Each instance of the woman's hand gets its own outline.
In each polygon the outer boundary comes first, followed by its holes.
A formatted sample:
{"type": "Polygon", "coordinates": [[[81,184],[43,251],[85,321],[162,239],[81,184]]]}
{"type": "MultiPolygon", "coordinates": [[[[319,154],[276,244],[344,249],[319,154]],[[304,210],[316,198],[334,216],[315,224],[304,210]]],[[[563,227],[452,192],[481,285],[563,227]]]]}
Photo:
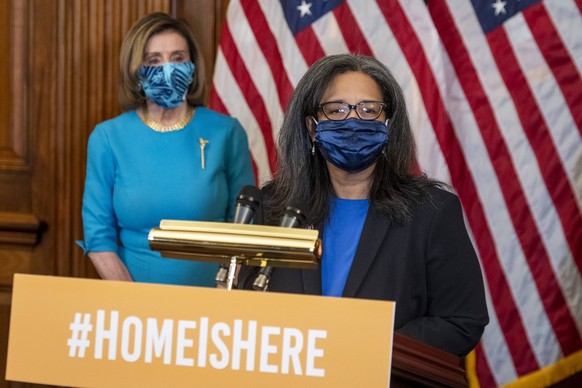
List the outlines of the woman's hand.
{"type": "Polygon", "coordinates": [[[127,268],[115,252],[105,251],[107,252],[89,252],[88,255],[101,278],[107,280],[132,281],[133,280],[127,268]]]}

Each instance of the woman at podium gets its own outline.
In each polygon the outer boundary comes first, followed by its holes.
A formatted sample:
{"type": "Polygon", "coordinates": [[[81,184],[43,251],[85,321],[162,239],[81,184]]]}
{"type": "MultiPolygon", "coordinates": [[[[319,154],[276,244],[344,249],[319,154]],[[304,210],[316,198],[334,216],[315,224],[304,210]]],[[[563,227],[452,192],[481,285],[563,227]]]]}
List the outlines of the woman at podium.
{"type": "MultiPolygon", "coordinates": [[[[323,256],[319,270],[276,268],[271,272],[268,291],[396,301],[395,331],[458,355],[465,355],[476,346],[488,321],[482,275],[477,257],[465,227],[460,201],[445,185],[417,172],[414,141],[402,91],[390,71],[376,59],[362,55],[342,54],[322,58],[307,71],[294,91],[279,134],[279,166],[274,179],[263,188],[265,224],[278,225],[287,205],[298,201],[309,204],[305,210],[306,226],[319,229],[323,244],[323,256]]],[[[239,278],[241,287],[249,287],[257,273],[245,267],[239,278]]]]}

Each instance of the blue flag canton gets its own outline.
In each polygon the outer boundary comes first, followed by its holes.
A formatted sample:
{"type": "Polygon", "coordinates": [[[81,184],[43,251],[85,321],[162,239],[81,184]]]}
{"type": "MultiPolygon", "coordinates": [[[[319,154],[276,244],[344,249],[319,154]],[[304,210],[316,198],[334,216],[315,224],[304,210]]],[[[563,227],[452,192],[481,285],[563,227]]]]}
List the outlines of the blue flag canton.
{"type": "Polygon", "coordinates": [[[541,2],[541,0],[471,0],[471,1],[484,33],[488,33],[498,27],[516,14],[535,4],[541,2]]]}
{"type": "Polygon", "coordinates": [[[346,0],[314,0],[310,1],[306,0],[280,0],[286,20],[293,35],[295,35],[303,30],[328,12],[332,10],[345,1],[346,0]]]}

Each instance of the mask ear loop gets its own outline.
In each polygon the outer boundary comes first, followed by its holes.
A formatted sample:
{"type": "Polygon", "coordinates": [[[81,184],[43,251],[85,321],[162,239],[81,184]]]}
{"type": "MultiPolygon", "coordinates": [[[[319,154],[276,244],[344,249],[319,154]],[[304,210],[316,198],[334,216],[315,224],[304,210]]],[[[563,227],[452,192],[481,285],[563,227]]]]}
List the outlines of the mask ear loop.
{"type": "MultiPolygon", "coordinates": [[[[386,141],[386,143],[382,149],[382,155],[385,155],[388,143],[386,141]]],[[[388,118],[387,118],[384,123],[384,125],[388,127],[388,123],[390,119],[388,118]]]]}
{"type": "MultiPolygon", "coordinates": [[[[315,155],[315,150],[316,152],[315,145],[315,140],[312,139],[311,144],[312,144],[311,151],[311,156],[314,157],[315,155]]],[[[314,122],[317,127],[318,122],[313,116],[310,116],[310,117],[314,122]]]]}

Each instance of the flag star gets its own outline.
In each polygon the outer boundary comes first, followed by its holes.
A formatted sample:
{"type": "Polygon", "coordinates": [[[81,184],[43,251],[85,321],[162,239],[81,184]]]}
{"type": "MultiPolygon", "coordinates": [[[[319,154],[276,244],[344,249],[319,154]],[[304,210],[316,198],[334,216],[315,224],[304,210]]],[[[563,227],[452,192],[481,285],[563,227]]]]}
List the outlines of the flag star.
{"type": "Polygon", "coordinates": [[[302,0],[300,5],[296,9],[300,11],[300,17],[304,17],[306,15],[310,15],[312,14],[310,9],[312,5],[312,3],[306,3],[306,1],[304,0],[302,0]]]}
{"type": "Polygon", "coordinates": [[[506,1],[500,0],[495,0],[495,3],[492,4],[492,6],[495,10],[495,16],[499,16],[501,14],[506,14],[506,10],[505,7],[507,3],[506,1]]]}

